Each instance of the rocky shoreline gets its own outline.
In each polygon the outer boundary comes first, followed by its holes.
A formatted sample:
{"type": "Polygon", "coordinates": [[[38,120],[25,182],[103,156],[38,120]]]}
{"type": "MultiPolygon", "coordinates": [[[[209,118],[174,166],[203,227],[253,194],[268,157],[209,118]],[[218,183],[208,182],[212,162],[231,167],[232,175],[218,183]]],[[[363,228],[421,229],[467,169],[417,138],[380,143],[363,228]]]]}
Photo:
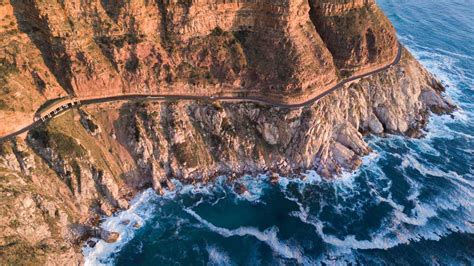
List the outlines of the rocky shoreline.
{"type": "MultiPolygon", "coordinates": [[[[252,103],[181,101],[154,102],[148,101],[113,102],[87,106],[65,112],[41,127],[0,146],[0,264],[27,264],[64,265],[84,263],[80,247],[90,236],[114,242],[120,235],[100,229],[100,218],[129,208],[129,201],[141,191],[152,187],[158,194],[173,187],[172,178],[187,184],[212,182],[217,176],[225,175],[234,181],[245,174],[269,173],[271,182],[277,182],[277,175],[297,176],[308,168],[329,179],[359,168],[362,157],[372,152],[363,136],[396,134],[419,138],[429,115],[449,113],[456,107],[444,94],[444,86],[414,59],[405,49],[400,62],[385,71],[354,82],[329,94],[311,105],[296,109],[289,109],[252,103]]],[[[387,65],[397,54],[397,40],[394,28],[373,0],[320,0],[144,1],[70,1],[0,2],[0,13],[7,15],[0,22],[0,116],[7,117],[1,127],[6,133],[20,121],[30,121],[41,104],[48,100],[68,95],[84,97],[127,93],[192,92],[202,90],[218,93],[224,90],[255,91],[263,95],[304,96],[324,86],[365,71],[387,65]]],[[[246,188],[237,181],[234,188],[239,193],[245,193],[246,188]]]]}
{"type": "Polygon", "coordinates": [[[319,174],[325,177],[337,176],[344,170],[355,170],[360,163],[360,158],[371,151],[363,139],[363,134],[399,134],[418,137],[426,122],[430,111],[438,114],[450,112],[455,108],[453,103],[442,97],[443,86],[414,60],[409,53],[405,51],[401,64],[383,73],[360,81],[347,88],[337,91],[309,107],[292,110],[252,104],[231,104],[225,103],[207,104],[180,102],[165,106],[151,103],[131,106],[129,120],[131,125],[121,135],[129,138],[121,140],[139,161],[143,175],[151,176],[152,186],[158,191],[166,178],[172,176],[182,180],[207,179],[218,175],[234,173],[240,174],[255,174],[267,171],[271,171],[287,175],[298,173],[306,169],[316,169],[319,174]]]}
{"type": "MultiPolygon", "coordinates": [[[[218,103],[182,102],[160,103],[147,102],[125,103],[90,107],[59,118],[43,128],[30,132],[25,141],[20,138],[10,144],[3,144],[0,159],[0,168],[10,174],[2,187],[2,195],[10,208],[4,208],[6,224],[15,224],[2,240],[7,247],[11,236],[18,235],[47,246],[49,251],[35,254],[35,259],[40,258],[50,261],[62,258],[66,261],[81,261],[78,246],[91,237],[98,237],[112,242],[119,237],[115,232],[105,232],[98,227],[101,214],[108,216],[119,210],[128,208],[128,201],[138,192],[152,186],[159,194],[165,189],[172,189],[171,177],[190,184],[211,182],[216,176],[227,175],[236,181],[242,174],[275,173],[287,176],[296,175],[307,169],[314,169],[323,177],[330,178],[359,167],[362,157],[370,153],[370,149],[364,139],[365,134],[397,134],[419,137],[430,113],[449,113],[456,107],[443,96],[444,87],[405,50],[401,63],[384,72],[362,80],[327,96],[309,107],[291,110],[247,103],[218,103]],[[42,228],[43,236],[37,232],[31,236],[27,228],[33,223],[42,228]],[[24,198],[15,199],[16,194],[33,198],[26,208],[24,198]],[[26,217],[11,211],[24,208],[26,217]],[[52,184],[44,186],[45,179],[52,184]]],[[[245,188],[236,184],[235,190],[244,194],[245,188]]],[[[6,253],[12,256],[18,251],[14,249],[6,253]]]]}

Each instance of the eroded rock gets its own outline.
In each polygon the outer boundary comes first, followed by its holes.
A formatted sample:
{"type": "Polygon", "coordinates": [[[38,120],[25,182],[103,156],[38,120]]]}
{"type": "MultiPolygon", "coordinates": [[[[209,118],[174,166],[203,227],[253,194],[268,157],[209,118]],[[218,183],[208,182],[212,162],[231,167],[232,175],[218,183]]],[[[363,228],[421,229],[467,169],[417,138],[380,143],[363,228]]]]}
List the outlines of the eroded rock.
{"type": "Polygon", "coordinates": [[[369,127],[371,132],[375,134],[381,134],[384,132],[384,128],[382,124],[375,115],[372,115],[370,119],[369,120],[369,127]]]}

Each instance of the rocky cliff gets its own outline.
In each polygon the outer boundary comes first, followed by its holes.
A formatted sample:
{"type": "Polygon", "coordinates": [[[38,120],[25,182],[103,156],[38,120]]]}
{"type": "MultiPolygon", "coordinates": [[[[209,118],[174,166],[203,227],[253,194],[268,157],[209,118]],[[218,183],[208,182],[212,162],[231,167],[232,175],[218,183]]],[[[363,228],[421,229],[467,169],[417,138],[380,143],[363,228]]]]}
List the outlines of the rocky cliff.
{"type": "MultiPolygon", "coordinates": [[[[221,93],[244,93],[288,101],[316,93],[351,74],[375,68],[393,60],[397,51],[395,30],[373,1],[359,0],[350,1],[330,0],[209,0],[127,1],[111,0],[81,1],[77,0],[65,1],[5,0],[0,3],[0,81],[1,87],[0,117],[6,121],[31,120],[35,112],[46,100],[68,95],[91,97],[129,93],[180,93],[210,95],[221,93]]],[[[9,123],[1,129],[15,128],[9,123]]]]}
{"type": "MultiPolygon", "coordinates": [[[[157,192],[173,187],[169,179],[175,178],[188,183],[212,181],[218,175],[236,175],[271,172],[298,177],[299,172],[311,169],[328,178],[356,169],[370,149],[362,136],[366,134],[401,134],[418,137],[429,112],[443,113],[451,110],[454,105],[442,97],[443,86],[404,49],[400,63],[382,72],[349,84],[306,107],[291,109],[247,103],[183,101],[142,101],[116,102],[85,106],[70,111],[0,147],[0,263],[67,264],[82,262],[79,246],[86,237],[97,236],[112,241],[115,236],[98,228],[100,217],[128,207],[128,200],[139,191],[152,186],[157,192]]],[[[30,117],[44,101],[64,95],[95,96],[135,92],[214,93],[225,91],[249,91],[270,97],[301,97],[345,77],[380,67],[393,60],[398,48],[394,29],[372,0],[313,0],[243,1],[239,0],[99,1],[12,1],[0,1],[0,67],[0,106],[2,125],[30,117]]]]}

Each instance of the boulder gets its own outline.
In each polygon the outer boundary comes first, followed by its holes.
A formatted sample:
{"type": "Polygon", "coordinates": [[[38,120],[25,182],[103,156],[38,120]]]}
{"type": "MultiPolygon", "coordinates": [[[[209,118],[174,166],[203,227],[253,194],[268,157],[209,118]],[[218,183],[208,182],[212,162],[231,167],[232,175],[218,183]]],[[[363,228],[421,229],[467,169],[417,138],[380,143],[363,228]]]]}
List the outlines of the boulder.
{"type": "Polygon", "coordinates": [[[384,130],[382,123],[381,123],[375,115],[372,115],[368,123],[369,128],[372,133],[378,134],[382,134],[384,130]]]}
{"type": "Polygon", "coordinates": [[[69,227],[68,233],[65,238],[70,242],[74,244],[78,244],[83,241],[85,241],[90,238],[99,238],[107,242],[107,243],[111,243],[116,242],[120,235],[119,233],[110,231],[100,228],[87,225],[79,224],[70,224],[69,227]]]}
{"type": "Polygon", "coordinates": [[[115,232],[108,231],[103,229],[100,229],[100,233],[99,235],[101,239],[108,243],[113,243],[117,241],[120,235],[119,233],[115,232]]]}
{"type": "Polygon", "coordinates": [[[125,225],[126,225],[130,224],[130,220],[128,219],[124,219],[126,220],[122,220],[120,223],[120,224],[125,225]]]}
{"type": "Polygon", "coordinates": [[[87,246],[88,246],[92,248],[94,248],[95,247],[97,243],[96,242],[92,240],[89,240],[86,242],[87,246]]]}
{"type": "Polygon", "coordinates": [[[137,229],[141,227],[140,223],[139,223],[135,221],[132,226],[133,226],[133,228],[137,229]]]}
{"type": "Polygon", "coordinates": [[[262,125],[264,126],[259,126],[258,129],[262,135],[264,139],[267,143],[271,145],[275,145],[278,144],[280,136],[279,135],[278,128],[275,126],[269,123],[266,122],[262,125]]]}

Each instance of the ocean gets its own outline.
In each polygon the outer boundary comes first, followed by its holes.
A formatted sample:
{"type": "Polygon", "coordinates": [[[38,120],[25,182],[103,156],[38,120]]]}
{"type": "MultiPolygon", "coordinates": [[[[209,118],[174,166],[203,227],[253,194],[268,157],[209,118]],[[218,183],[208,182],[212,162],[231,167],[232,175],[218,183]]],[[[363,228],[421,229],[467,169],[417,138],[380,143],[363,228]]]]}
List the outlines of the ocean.
{"type": "Polygon", "coordinates": [[[131,208],[107,219],[103,224],[104,228],[122,233],[119,242],[110,244],[99,241],[95,248],[83,248],[87,265],[111,264],[116,265],[315,265],[321,264],[338,265],[354,264],[449,265],[474,265],[474,0],[379,0],[378,2],[396,27],[401,41],[419,60],[447,86],[447,94],[461,107],[451,116],[432,116],[423,139],[411,139],[393,135],[387,138],[371,137],[367,139],[375,152],[365,158],[361,169],[334,181],[323,180],[313,172],[307,172],[305,181],[282,178],[277,185],[270,185],[266,176],[243,178],[250,192],[239,196],[226,183],[224,176],[215,184],[206,186],[186,186],[176,182],[177,190],[158,197],[151,189],[135,197],[131,208]],[[141,226],[137,229],[132,226],[136,221],[141,226]],[[130,220],[129,225],[121,222],[126,219],[130,220]]]}

